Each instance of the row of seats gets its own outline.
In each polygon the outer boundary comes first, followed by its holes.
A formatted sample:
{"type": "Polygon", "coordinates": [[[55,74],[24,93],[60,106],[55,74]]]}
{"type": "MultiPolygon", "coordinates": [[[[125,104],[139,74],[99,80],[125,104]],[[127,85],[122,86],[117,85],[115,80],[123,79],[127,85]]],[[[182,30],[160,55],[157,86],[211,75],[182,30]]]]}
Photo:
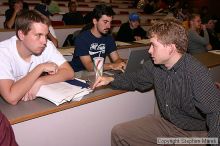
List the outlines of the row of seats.
{"type": "MultiPolygon", "coordinates": [[[[130,13],[135,12],[143,13],[143,10],[142,9],[130,8],[113,8],[116,14],[126,14],[130,13]]],[[[92,11],[94,7],[77,7],[77,11],[92,11]]],[[[0,14],[3,15],[5,14],[5,12],[8,8],[8,6],[0,6],[0,14]]],[[[62,6],[58,8],[60,8],[60,13],[63,13],[61,14],[68,12],[68,7],[66,6],[62,6]]],[[[35,6],[30,6],[30,9],[33,9],[34,7],[35,6]]]]}
{"type": "MultiPolygon", "coordinates": [[[[84,26],[55,26],[54,28],[58,41],[59,46],[61,47],[63,44],[67,36],[71,33],[73,33],[77,31],[82,30],[80,29],[84,26]]],[[[0,29],[0,41],[6,40],[7,39],[14,35],[15,35],[15,31],[12,29],[8,30],[2,29],[0,29]]],[[[114,33],[117,33],[119,29],[119,26],[114,26],[113,28],[112,26],[112,31],[110,32],[114,33]]],[[[145,25],[141,27],[143,27],[146,30],[150,29],[149,28],[149,26],[145,25]]]]}
{"type": "MultiPolygon", "coordinates": [[[[112,2],[108,4],[112,5],[113,8],[132,8],[133,4],[132,6],[132,3],[116,3],[112,2]]],[[[81,7],[93,7],[99,3],[101,2],[77,2],[78,6],[81,7]]],[[[64,1],[60,1],[56,3],[60,6],[66,6],[66,7],[68,6],[68,2],[64,1]]],[[[26,1],[29,5],[30,6],[34,6],[40,3],[37,1],[26,1]]],[[[0,2],[0,6],[7,6],[9,5],[8,2],[0,2]]]]}
{"type": "MultiPolygon", "coordinates": [[[[51,21],[52,26],[65,26],[64,22],[62,21],[51,21]]],[[[122,24],[121,20],[112,20],[112,26],[116,27],[114,26],[119,27],[120,27],[121,23],[122,24]]]]}
{"type": "MultiPolygon", "coordinates": [[[[141,20],[141,24],[146,25],[150,25],[151,21],[157,19],[162,19],[166,16],[164,15],[154,15],[140,14],[141,20]]],[[[126,14],[118,14],[113,17],[113,21],[112,24],[118,26],[122,23],[126,23],[124,22],[128,21],[128,13],[126,14]]],[[[63,22],[59,22],[62,20],[63,15],[61,14],[56,14],[49,18],[53,21],[52,24],[54,26],[63,26],[64,24],[63,22]]],[[[0,28],[4,28],[3,26],[4,20],[5,22],[5,17],[4,15],[0,15],[0,28]]],[[[81,10],[82,14],[86,14],[90,11],[82,11],[81,10]]]]}

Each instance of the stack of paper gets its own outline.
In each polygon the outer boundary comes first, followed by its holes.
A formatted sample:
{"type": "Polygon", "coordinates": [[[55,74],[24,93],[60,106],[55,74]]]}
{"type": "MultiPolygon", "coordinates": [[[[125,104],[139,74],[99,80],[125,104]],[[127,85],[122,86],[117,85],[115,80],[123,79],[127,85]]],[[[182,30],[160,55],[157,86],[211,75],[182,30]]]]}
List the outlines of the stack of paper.
{"type": "Polygon", "coordinates": [[[220,55],[220,50],[212,50],[208,52],[216,54],[220,55]]]}
{"type": "Polygon", "coordinates": [[[77,101],[81,100],[83,96],[89,94],[92,90],[89,88],[83,88],[79,86],[70,84],[71,83],[63,82],[58,82],[60,83],[55,83],[47,85],[42,85],[38,93],[37,94],[38,97],[41,97],[48,100],[57,105],[57,106],[61,104],[72,100],[77,101]]]}

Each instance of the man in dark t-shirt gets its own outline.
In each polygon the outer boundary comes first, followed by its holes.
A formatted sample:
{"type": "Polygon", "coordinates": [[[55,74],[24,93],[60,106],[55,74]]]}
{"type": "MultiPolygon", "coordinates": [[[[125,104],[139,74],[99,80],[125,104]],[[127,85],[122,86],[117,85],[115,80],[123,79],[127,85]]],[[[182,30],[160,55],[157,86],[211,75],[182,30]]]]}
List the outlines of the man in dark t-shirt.
{"type": "Polygon", "coordinates": [[[105,63],[103,69],[106,70],[112,69],[115,70],[123,70],[125,66],[125,64],[121,58],[119,56],[116,50],[116,45],[114,40],[112,36],[108,33],[110,29],[111,25],[112,17],[114,13],[111,7],[103,4],[101,5],[97,5],[94,9],[92,13],[93,13],[93,25],[91,29],[82,32],[76,37],[75,44],[75,49],[72,61],[71,60],[71,65],[73,68],[75,72],[81,71],[82,70],[93,71],[93,58],[99,56],[104,58],[108,55],[113,63],[105,63]]]}
{"type": "Polygon", "coordinates": [[[136,41],[146,38],[146,32],[140,25],[140,18],[138,14],[136,13],[131,13],[129,16],[129,21],[125,23],[124,23],[121,25],[116,37],[117,42],[118,41],[129,42],[136,41]]]}
{"type": "Polygon", "coordinates": [[[75,1],[70,1],[68,4],[69,12],[64,14],[62,20],[65,24],[66,25],[80,25],[84,24],[84,22],[83,15],[79,12],[76,11],[77,5],[75,1]]]}

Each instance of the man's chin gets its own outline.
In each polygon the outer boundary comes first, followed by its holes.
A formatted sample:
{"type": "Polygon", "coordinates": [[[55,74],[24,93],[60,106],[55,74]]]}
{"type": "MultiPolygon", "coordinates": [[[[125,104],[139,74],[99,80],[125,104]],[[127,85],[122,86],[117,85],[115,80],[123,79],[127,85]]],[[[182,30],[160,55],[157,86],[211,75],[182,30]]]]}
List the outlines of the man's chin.
{"type": "Polygon", "coordinates": [[[40,56],[41,55],[43,51],[39,52],[34,52],[33,55],[38,56],[40,56]]]}
{"type": "Polygon", "coordinates": [[[103,36],[104,34],[104,36],[109,34],[110,33],[109,29],[108,31],[105,31],[101,33],[103,36]]]}

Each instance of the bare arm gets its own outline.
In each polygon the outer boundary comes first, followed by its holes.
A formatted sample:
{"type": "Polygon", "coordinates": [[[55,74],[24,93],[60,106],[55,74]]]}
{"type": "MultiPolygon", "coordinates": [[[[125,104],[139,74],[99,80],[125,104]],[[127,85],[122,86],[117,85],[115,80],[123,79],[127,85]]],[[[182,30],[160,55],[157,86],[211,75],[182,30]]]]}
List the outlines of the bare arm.
{"type": "Polygon", "coordinates": [[[51,72],[53,73],[48,72],[48,75],[39,77],[31,88],[25,95],[22,99],[22,100],[26,101],[35,99],[36,97],[36,95],[42,85],[45,85],[53,83],[60,82],[68,80],[73,79],[74,75],[74,71],[73,70],[67,62],[66,62],[59,66],[57,72],[51,72]]]}
{"type": "MultiPolygon", "coordinates": [[[[123,71],[125,67],[125,64],[122,59],[121,59],[116,51],[115,51],[111,53],[110,56],[112,60],[115,63],[105,63],[104,66],[104,70],[108,70],[112,69],[117,70],[121,70],[123,71]]],[[[86,56],[80,56],[80,59],[87,71],[94,71],[93,61],[92,60],[90,56],[88,55],[86,56]]]]}
{"type": "Polygon", "coordinates": [[[49,75],[40,77],[38,80],[41,80],[43,86],[44,85],[54,83],[63,81],[71,79],[73,79],[74,75],[74,72],[70,65],[66,62],[64,63],[58,67],[58,71],[54,74],[50,74],[49,72],[49,75]]]}
{"type": "Polygon", "coordinates": [[[126,65],[124,61],[122,61],[124,60],[120,58],[118,53],[119,52],[115,51],[111,53],[110,56],[113,63],[105,63],[104,66],[104,70],[110,70],[108,69],[119,70],[124,71],[126,65]]]}
{"type": "MultiPolygon", "coordinates": [[[[36,67],[24,77],[21,79],[15,82],[12,80],[6,79],[0,80],[0,92],[2,97],[9,103],[13,105],[17,104],[17,103],[25,94],[32,86],[42,73],[43,72],[46,70],[47,66],[53,66],[49,64],[45,63],[43,64],[41,64],[36,67]]],[[[55,69],[51,67],[51,71],[55,69]]]]}
{"type": "Polygon", "coordinates": [[[80,59],[82,63],[88,72],[89,71],[93,71],[94,70],[93,66],[93,62],[90,56],[88,55],[86,56],[80,56],[80,59]]]}
{"type": "Polygon", "coordinates": [[[50,74],[54,74],[54,79],[55,78],[59,75],[55,75],[56,74],[62,74],[63,77],[58,78],[56,81],[66,78],[70,78],[71,75],[71,78],[74,74],[74,73],[71,68],[69,69],[66,64],[61,65],[59,69],[55,63],[49,62],[50,63],[45,63],[41,64],[36,67],[24,77],[21,79],[15,82],[13,80],[3,79],[5,80],[0,80],[0,92],[2,97],[9,103],[13,105],[17,104],[27,93],[33,90],[32,88],[36,86],[35,84],[39,84],[38,85],[37,87],[43,84],[50,83],[53,81],[52,75],[47,77],[49,79],[45,79],[46,77],[40,77],[40,76],[43,72],[47,72],[50,74]],[[68,71],[67,75],[63,75],[64,72],[66,72],[68,71]]]}
{"type": "Polygon", "coordinates": [[[55,32],[54,28],[50,25],[49,28],[48,39],[53,42],[54,45],[57,49],[59,45],[58,42],[55,32]]]}
{"type": "Polygon", "coordinates": [[[48,39],[53,42],[54,45],[57,49],[58,47],[58,42],[57,38],[55,38],[49,31],[48,35],[48,39]]]}
{"type": "Polygon", "coordinates": [[[15,22],[15,19],[18,12],[22,9],[19,4],[15,3],[14,7],[14,11],[12,16],[9,20],[5,22],[5,28],[11,29],[15,22]]]}

